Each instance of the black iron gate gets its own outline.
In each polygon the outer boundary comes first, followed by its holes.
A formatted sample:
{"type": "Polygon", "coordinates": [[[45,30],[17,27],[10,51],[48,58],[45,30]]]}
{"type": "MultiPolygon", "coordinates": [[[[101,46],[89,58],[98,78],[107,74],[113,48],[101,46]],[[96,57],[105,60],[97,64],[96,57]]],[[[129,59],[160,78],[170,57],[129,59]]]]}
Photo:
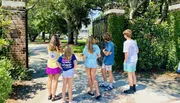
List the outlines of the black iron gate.
{"type": "MultiPolygon", "coordinates": [[[[97,41],[97,45],[100,47],[101,51],[104,49],[104,43],[105,45],[103,38],[104,33],[107,32],[107,17],[105,17],[107,16],[103,17],[94,21],[93,22],[93,35],[94,37],[97,41]]],[[[102,62],[104,54],[101,52],[101,56],[102,56],[98,61],[99,65],[102,65],[102,62]]]]}

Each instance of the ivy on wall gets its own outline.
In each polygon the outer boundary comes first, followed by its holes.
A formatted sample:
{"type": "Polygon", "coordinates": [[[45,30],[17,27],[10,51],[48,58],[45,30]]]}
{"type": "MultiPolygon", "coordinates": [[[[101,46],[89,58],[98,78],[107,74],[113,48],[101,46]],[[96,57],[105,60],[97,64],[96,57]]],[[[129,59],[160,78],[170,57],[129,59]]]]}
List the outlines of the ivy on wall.
{"type": "Polygon", "coordinates": [[[170,52],[169,50],[169,58],[170,60],[168,62],[169,65],[168,65],[170,69],[170,64],[173,64],[174,65],[174,69],[177,69],[177,65],[179,61],[180,63],[180,11],[171,11],[169,14],[168,22],[171,28],[169,32],[170,32],[171,36],[170,38],[171,40],[171,45],[170,43],[171,47],[170,45],[171,48],[169,48],[170,52]],[[175,62],[176,64],[173,63],[175,62]]]}
{"type": "Polygon", "coordinates": [[[115,49],[115,63],[113,67],[113,69],[120,68],[122,69],[123,65],[124,56],[123,51],[123,47],[124,37],[122,33],[124,30],[124,20],[125,20],[123,15],[119,15],[111,14],[113,15],[109,15],[108,18],[108,32],[111,34],[112,38],[112,42],[114,43],[115,49]]]}

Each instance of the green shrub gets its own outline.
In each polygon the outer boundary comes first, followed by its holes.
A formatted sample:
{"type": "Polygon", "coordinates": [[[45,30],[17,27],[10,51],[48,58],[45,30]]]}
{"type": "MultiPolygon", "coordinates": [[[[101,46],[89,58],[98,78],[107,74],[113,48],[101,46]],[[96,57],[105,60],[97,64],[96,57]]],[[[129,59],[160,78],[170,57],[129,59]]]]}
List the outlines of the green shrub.
{"type": "Polygon", "coordinates": [[[124,29],[124,19],[125,21],[123,14],[122,16],[114,15],[109,15],[108,18],[108,31],[112,36],[112,42],[114,43],[115,49],[115,63],[113,67],[113,69],[118,68],[122,68],[123,64],[124,56],[123,52],[123,48],[124,36],[123,37],[122,33],[124,29]]]}
{"type": "Polygon", "coordinates": [[[13,80],[21,80],[19,81],[24,80],[31,80],[31,77],[29,72],[27,68],[26,68],[22,65],[16,65],[14,68],[9,71],[11,76],[13,80]]]}
{"type": "Polygon", "coordinates": [[[11,93],[12,89],[12,86],[13,80],[12,80],[10,75],[8,71],[12,66],[10,62],[10,61],[7,60],[7,59],[4,59],[0,60],[0,103],[4,103],[8,97],[9,93],[11,93]]]}
{"type": "MultiPolygon", "coordinates": [[[[133,23],[129,23],[129,28],[131,28],[133,32],[133,40],[134,38],[137,42],[139,47],[139,52],[140,50],[138,57],[139,55],[138,64],[138,70],[152,70],[150,69],[159,70],[163,69],[166,70],[173,70],[177,64],[178,62],[178,58],[177,58],[179,55],[177,50],[177,45],[179,46],[178,42],[177,41],[179,36],[174,32],[180,29],[175,28],[175,22],[177,22],[179,21],[174,21],[173,17],[170,19],[171,23],[165,22],[164,22],[160,24],[155,24],[158,15],[157,6],[152,3],[151,3],[146,12],[142,16],[138,17],[133,20],[133,23]]],[[[179,19],[178,17],[175,19],[179,19]]],[[[178,23],[176,24],[179,25],[178,23]]]]}

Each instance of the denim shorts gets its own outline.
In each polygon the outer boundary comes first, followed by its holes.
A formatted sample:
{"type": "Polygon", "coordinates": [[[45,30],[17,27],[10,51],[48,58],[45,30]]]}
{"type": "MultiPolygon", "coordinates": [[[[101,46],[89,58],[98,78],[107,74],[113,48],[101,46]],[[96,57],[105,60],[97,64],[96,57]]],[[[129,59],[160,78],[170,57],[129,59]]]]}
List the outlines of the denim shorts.
{"type": "Polygon", "coordinates": [[[137,62],[132,62],[128,63],[124,63],[124,71],[127,72],[135,72],[136,70],[136,66],[137,62]]]}
{"type": "Polygon", "coordinates": [[[74,76],[74,69],[70,69],[70,70],[65,71],[64,70],[62,74],[63,78],[73,78],[74,76]]]}

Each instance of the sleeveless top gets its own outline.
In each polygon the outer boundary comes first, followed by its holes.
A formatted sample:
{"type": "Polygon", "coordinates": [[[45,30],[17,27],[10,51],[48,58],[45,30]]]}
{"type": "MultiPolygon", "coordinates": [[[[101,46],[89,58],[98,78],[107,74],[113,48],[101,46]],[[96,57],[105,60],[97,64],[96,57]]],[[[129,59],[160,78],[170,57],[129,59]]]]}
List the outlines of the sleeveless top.
{"type": "Polygon", "coordinates": [[[57,68],[58,67],[57,62],[58,58],[60,57],[60,53],[57,51],[50,51],[48,47],[48,57],[47,66],[50,68],[57,68]]]}

